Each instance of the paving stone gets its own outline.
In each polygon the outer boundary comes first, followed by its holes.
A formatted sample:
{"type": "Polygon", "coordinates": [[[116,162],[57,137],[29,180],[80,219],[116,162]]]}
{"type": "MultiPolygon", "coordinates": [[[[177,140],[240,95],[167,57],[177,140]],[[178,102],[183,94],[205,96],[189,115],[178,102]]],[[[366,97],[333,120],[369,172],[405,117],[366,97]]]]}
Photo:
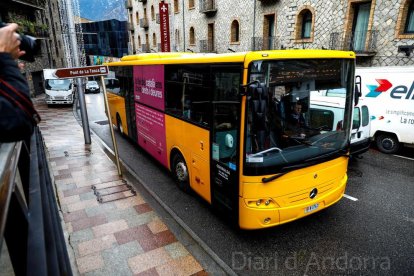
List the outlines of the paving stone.
{"type": "Polygon", "coordinates": [[[129,228],[128,227],[127,222],[124,220],[117,220],[119,221],[115,221],[104,224],[98,226],[92,227],[95,237],[98,237],[116,233],[124,230],[129,228]]]}
{"type": "Polygon", "coordinates": [[[179,242],[175,242],[164,246],[164,247],[173,259],[176,259],[180,257],[185,257],[183,256],[189,255],[189,253],[185,247],[179,242]]]}
{"type": "Polygon", "coordinates": [[[108,275],[134,275],[128,265],[128,259],[144,252],[140,246],[136,241],[135,241],[107,249],[101,252],[101,255],[104,261],[105,265],[101,269],[85,274],[88,276],[97,275],[95,276],[108,275]]]}
{"type": "Polygon", "coordinates": [[[104,266],[104,262],[100,254],[96,254],[94,255],[90,255],[76,259],[76,262],[78,266],[79,273],[83,274],[84,273],[91,271],[96,270],[104,266]]]}
{"type": "Polygon", "coordinates": [[[91,217],[92,216],[93,216],[104,213],[110,213],[112,209],[113,210],[116,209],[114,202],[109,202],[107,203],[103,203],[96,206],[90,207],[85,209],[86,214],[91,217]]]}
{"type": "Polygon", "coordinates": [[[117,242],[113,234],[105,236],[104,236],[91,240],[90,240],[77,244],[78,248],[78,252],[80,256],[84,256],[99,252],[104,250],[105,249],[111,248],[115,245],[117,245],[117,242]]]}
{"type": "Polygon", "coordinates": [[[157,249],[138,255],[129,259],[128,260],[128,264],[132,271],[136,274],[161,265],[169,262],[173,260],[169,255],[167,251],[163,248],[157,248],[157,249]]]}

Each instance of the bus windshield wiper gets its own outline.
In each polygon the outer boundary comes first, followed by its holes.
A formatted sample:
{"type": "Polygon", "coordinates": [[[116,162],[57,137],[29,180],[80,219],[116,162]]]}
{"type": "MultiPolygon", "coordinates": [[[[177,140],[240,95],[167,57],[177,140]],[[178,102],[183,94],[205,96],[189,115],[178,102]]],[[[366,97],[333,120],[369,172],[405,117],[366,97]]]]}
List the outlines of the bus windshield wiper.
{"type": "Polygon", "coordinates": [[[339,153],[339,156],[347,157],[350,158],[350,155],[347,150],[343,149],[339,149],[339,150],[322,155],[315,157],[310,158],[305,160],[305,162],[318,160],[321,159],[328,157],[330,157],[339,153]]]}
{"type": "Polygon", "coordinates": [[[262,180],[263,183],[267,183],[280,177],[284,175],[293,170],[297,169],[311,166],[317,163],[314,162],[309,163],[299,164],[283,167],[281,172],[272,176],[268,177],[263,177],[262,180]]]}
{"type": "Polygon", "coordinates": [[[301,144],[309,146],[313,146],[313,143],[310,142],[306,140],[300,139],[294,137],[290,137],[291,139],[300,144],[301,144]]]}

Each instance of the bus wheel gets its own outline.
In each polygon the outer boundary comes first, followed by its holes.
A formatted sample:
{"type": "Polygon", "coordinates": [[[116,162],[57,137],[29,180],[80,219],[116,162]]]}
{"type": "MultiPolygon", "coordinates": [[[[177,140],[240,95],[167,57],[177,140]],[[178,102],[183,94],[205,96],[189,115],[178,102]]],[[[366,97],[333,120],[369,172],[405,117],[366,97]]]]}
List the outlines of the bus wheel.
{"type": "Polygon", "coordinates": [[[376,137],[376,144],[378,148],[381,152],[390,154],[395,153],[399,150],[400,144],[396,136],[392,134],[388,134],[384,133],[385,134],[381,134],[376,137]]]}
{"type": "Polygon", "coordinates": [[[122,122],[120,118],[119,114],[116,115],[117,127],[121,135],[124,135],[124,132],[122,122]]]}
{"type": "Polygon", "coordinates": [[[172,164],[173,164],[172,169],[173,174],[179,188],[185,192],[189,192],[190,190],[188,169],[184,159],[180,154],[175,154],[172,164]]]}

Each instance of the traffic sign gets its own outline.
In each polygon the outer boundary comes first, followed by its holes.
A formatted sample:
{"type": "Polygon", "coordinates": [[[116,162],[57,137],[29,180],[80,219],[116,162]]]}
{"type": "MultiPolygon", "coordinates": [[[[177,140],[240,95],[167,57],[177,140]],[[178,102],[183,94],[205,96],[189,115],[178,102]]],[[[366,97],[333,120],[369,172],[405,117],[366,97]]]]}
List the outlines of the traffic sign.
{"type": "Polygon", "coordinates": [[[69,78],[84,77],[93,76],[108,75],[108,67],[106,66],[101,65],[99,66],[92,66],[73,68],[66,68],[56,69],[55,73],[56,77],[62,79],[69,78]]]}

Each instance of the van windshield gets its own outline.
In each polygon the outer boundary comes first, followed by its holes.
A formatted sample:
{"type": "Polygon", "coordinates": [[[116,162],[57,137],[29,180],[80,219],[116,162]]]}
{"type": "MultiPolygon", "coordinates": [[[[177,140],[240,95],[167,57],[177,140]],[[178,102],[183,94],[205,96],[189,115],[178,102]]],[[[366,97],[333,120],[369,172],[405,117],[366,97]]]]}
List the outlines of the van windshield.
{"type": "Polygon", "coordinates": [[[248,100],[246,101],[245,162],[244,170],[246,175],[258,175],[276,173],[289,166],[303,164],[309,160],[322,162],[346,152],[349,142],[349,126],[351,122],[352,107],[353,71],[352,61],[337,59],[301,60],[259,61],[251,63],[249,76],[252,83],[248,89],[248,100]]]}
{"type": "Polygon", "coordinates": [[[61,90],[66,91],[71,89],[72,88],[72,84],[70,79],[65,79],[59,80],[53,79],[49,79],[45,81],[45,88],[48,90],[61,90]]]}

